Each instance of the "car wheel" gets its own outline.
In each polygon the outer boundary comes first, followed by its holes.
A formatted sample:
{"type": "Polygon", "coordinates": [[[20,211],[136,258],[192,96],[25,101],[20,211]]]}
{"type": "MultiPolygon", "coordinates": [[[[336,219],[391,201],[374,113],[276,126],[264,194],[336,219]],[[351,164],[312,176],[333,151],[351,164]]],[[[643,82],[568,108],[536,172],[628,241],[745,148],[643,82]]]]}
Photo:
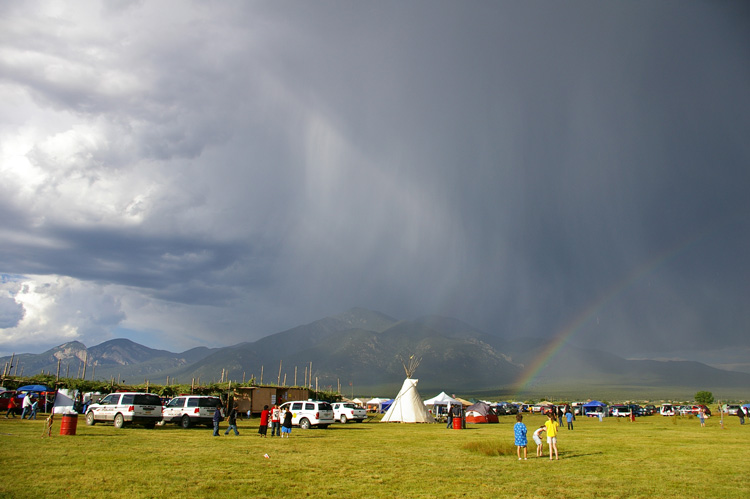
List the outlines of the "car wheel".
{"type": "Polygon", "coordinates": [[[114,427],[120,429],[118,428],[123,428],[123,427],[125,423],[122,414],[117,414],[114,419],[114,427]]]}
{"type": "Polygon", "coordinates": [[[340,421],[342,424],[346,424],[347,422],[347,417],[345,415],[341,415],[340,417],[340,421]]]}
{"type": "Polygon", "coordinates": [[[181,419],[181,427],[184,429],[188,429],[191,425],[190,417],[187,415],[183,415],[183,417],[181,419]]]}
{"type": "Polygon", "coordinates": [[[300,428],[305,429],[305,430],[310,429],[311,425],[309,420],[306,418],[302,418],[299,423],[300,428]]]}
{"type": "Polygon", "coordinates": [[[91,426],[95,425],[96,421],[94,415],[94,413],[90,411],[86,415],[86,424],[90,426],[91,426]]]}

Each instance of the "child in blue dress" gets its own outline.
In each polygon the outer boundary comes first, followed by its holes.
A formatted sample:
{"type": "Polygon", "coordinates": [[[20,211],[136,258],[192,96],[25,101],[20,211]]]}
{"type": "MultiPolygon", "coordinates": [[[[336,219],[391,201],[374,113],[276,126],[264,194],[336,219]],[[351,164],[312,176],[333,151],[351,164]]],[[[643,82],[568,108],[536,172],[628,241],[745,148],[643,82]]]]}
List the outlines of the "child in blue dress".
{"type": "Polygon", "coordinates": [[[518,460],[521,460],[521,450],[523,447],[523,459],[526,460],[527,458],[527,428],[524,423],[522,423],[523,416],[521,414],[517,414],[516,417],[517,422],[514,426],[515,445],[517,446],[517,450],[518,460]]]}

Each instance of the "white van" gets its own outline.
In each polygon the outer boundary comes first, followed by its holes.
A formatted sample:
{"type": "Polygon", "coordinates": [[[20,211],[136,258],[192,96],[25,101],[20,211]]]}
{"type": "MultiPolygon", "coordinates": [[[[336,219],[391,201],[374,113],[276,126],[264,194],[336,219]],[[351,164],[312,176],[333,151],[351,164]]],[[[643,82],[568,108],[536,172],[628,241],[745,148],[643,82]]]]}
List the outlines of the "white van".
{"type": "Polygon", "coordinates": [[[93,425],[98,422],[112,422],[117,429],[131,423],[142,424],[148,428],[153,428],[162,418],[162,407],[160,398],[157,394],[134,392],[111,393],[98,402],[89,406],[86,413],[86,425],[93,425]]]}
{"type": "Polygon", "coordinates": [[[674,405],[665,403],[661,406],[660,410],[660,414],[663,416],[674,416],[676,413],[676,409],[674,405]]]}
{"type": "Polygon", "coordinates": [[[222,404],[220,398],[212,396],[186,395],[176,397],[169,401],[164,408],[163,415],[163,422],[180,424],[182,428],[186,429],[197,424],[204,424],[208,426],[212,426],[214,413],[221,408],[222,404]]]}
{"type": "Polygon", "coordinates": [[[293,426],[298,426],[303,429],[308,429],[314,426],[321,428],[325,428],[334,423],[334,414],[331,404],[327,402],[307,400],[309,401],[292,401],[284,403],[280,407],[282,416],[286,408],[292,411],[292,422],[293,426]]]}

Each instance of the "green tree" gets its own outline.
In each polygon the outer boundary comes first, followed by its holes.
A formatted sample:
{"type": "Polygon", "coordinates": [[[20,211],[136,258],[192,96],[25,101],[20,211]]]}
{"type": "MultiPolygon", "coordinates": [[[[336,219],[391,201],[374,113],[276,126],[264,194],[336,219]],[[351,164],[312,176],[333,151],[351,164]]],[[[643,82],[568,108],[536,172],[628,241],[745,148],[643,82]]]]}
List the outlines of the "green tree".
{"type": "Polygon", "coordinates": [[[710,405],[714,402],[714,398],[712,392],[706,391],[698,391],[695,396],[695,401],[700,404],[706,405],[710,405]]]}

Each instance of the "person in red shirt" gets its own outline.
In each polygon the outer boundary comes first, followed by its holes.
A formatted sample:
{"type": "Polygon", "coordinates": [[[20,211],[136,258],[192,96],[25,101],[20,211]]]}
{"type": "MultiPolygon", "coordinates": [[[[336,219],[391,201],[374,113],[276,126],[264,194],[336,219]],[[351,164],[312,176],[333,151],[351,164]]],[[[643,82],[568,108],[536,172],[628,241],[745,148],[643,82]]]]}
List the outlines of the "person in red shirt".
{"type": "Polygon", "coordinates": [[[261,437],[264,438],[267,436],[267,431],[269,419],[269,414],[268,405],[264,405],[263,411],[261,412],[259,429],[258,432],[261,437]]]}
{"type": "Polygon", "coordinates": [[[8,405],[8,410],[5,417],[8,419],[9,415],[15,418],[17,403],[15,395],[10,398],[8,405]]]}

